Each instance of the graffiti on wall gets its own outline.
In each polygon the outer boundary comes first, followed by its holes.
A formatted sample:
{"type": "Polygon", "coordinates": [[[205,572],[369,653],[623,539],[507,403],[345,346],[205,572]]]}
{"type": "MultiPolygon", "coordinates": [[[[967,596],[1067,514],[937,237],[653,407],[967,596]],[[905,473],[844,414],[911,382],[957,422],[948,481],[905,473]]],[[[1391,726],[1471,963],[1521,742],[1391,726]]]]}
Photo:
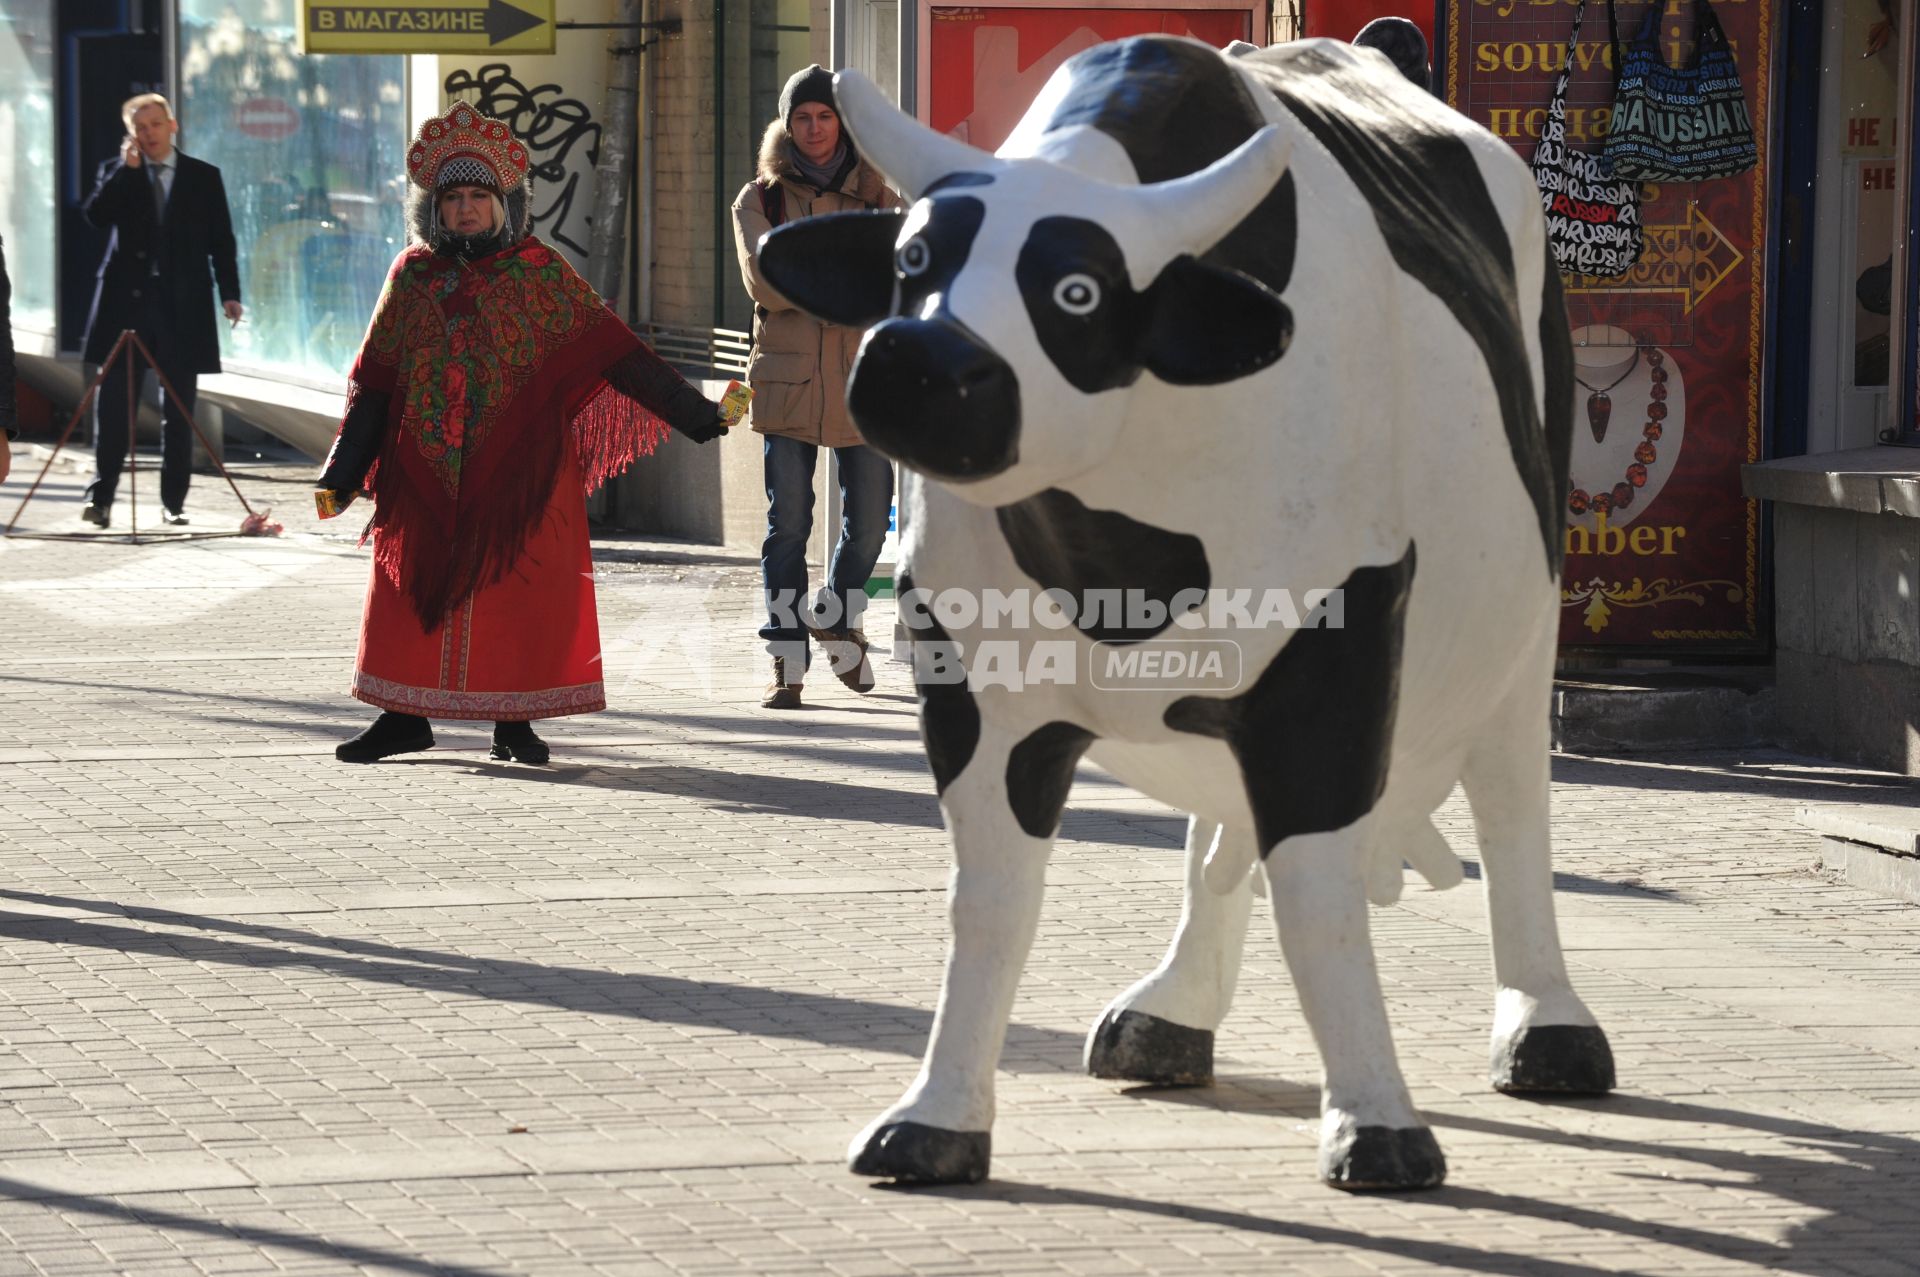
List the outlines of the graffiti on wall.
{"type": "Polygon", "coordinates": [[[455,69],[448,74],[443,87],[449,96],[471,102],[484,114],[505,121],[528,146],[532,156],[528,174],[536,181],[533,223],[546,239],[583,256],[587,253],[591,197],[579,192],[582,174],[598,162],[602,126],[593,120],[591,108],[579,99],[563,97],[560,84],[525,85],[514,76],[509,63],[490,63],[474,69],[455,69]],[[579,166],[569,169],[569,159],[578,149],[583,157],[579,166]]]}

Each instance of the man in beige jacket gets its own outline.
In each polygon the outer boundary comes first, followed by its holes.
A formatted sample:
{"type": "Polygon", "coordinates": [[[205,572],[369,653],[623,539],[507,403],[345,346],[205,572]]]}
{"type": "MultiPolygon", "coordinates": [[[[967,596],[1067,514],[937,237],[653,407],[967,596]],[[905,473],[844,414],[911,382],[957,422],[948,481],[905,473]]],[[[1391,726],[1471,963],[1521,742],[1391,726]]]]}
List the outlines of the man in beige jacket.
{"type": "Polygon", "coordinates": [[[732,206],[737,252],[745,285],[755,304],[753,352],[747,378],[755,393],[748,424],[763,436],[769,517],[761,559],[768,616],[759,631],[773,658],[773,679],[762,702],[767,708],[798,708],[808,659],[808,634],[821,643],[843,683],[863,693],[874,686],[865,637],[859,626],[866,582],[885,538],[893,488],[892,464],[864,444],[845,407],[846,384],[862,334],[857,330],[823,323],[796,309],[761,278],[756,259],[759,238],[773,226],[816,214],[899,207],[902,203],[873,168],[861,160],[843,132],[833,100],[831,72],[815,64],[789,78],[761,145],[757,180],[742,187],[732,206]],[[844,517],[824,588],[810,597],[805,553],[813,521],[813,475],[820,446],[835,449],[844,517]]]}

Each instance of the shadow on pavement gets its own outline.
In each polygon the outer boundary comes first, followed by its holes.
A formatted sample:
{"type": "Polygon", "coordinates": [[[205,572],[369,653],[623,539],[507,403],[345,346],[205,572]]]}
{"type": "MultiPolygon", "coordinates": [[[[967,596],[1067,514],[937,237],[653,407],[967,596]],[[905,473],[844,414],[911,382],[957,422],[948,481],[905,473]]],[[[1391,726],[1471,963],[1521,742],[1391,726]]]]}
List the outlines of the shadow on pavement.
{"type": "MultiPolygon", "coordinates": [[[[394,757],[376,765],[450,768],[527,783],[585,787],[610,792],[631,791],[696,799],[723,813],[786,816],[808,820],[851,820],[934,829],[944,826],[936,797],[930,792],[858,784],[812,776],[785,776],[771,772],[746,772],[668,764],[628,764],[608,762],[570,765],[529,766],[422,753],[394,757]]],[[[1104,812],[1070,808],[1063,816],[1057,840],[1179,851],[1184,843],[1185,818],[1146,816],[1119,818],[1104,812]],[[1166,833],[1132,826],[1129,819],[1172,826],[1166,833]]]]}
{"type": "Polygon", "coordinates": [[[1910,1263],[1920,1248],[1920,1216],[1912,1208],[1911,1187],[1920,1173],[1920,1141],[1906,1136],[1852,1130],[1729,1108],[1618,1093],[1611,1097],[1581,1100],[1516,1099],[1521,1104],[1594,1113],[1603,1120],[1576,1133],[1455,1113],[1428,1113],[1433,1125],[1609,1153],[1692,1163],[1712,1174],[1693,1177],[1624,1172],[1653,1186],[1680,1184],[1753,1188],[1822,1213],[1820,1217],[1791,1227],[1780,1245],[1659,1221],[1641,1221],[1579,1207],[1466,1188],[1446,1188],[1431,1199],[1467,1210],[1495,1210],[1664,1242],[1718,1257],[1739,1256],[1773,1268],[1820,1277],[1852,1269],[1869,1246],[1896,1265],[1910,1263]],[[1699,1130],[1677,1130],[1671,1142],[1625,1139],[1606,1134],[1605,1119],[1651,1119],[1696,1127],[1717,1127],[1777,1137],[1800,1152],[1794,1156],[1742,1148],[1717,1147],[1699,1130]],[[1806,1155],[1809,1151],[1827,1154],[1821,1161],[1806,1155]]]}
{"type": "Polygon", "coordinates": [[[807,776],[786,776],[770,772],[749,773],[673,764],[594,763],[584,766],[559,765],[531,766],[491,762],[467,757],[438,757],[420,752],[384,760],[378,766],[458,768],[476,774],[535,784],[587,787],[608,792],[631,791],[699,799],[719,811],[741,814],[786,815],[810,820],[846,819],[936,828],[943,822],[934,795],[807,776]]]}
{"type": "MultiPolygon", "coordinates": [[[[1432,1127],[1635,1157],[1694,1163],[1715,1174],[1696,1178],[1614,1171],[1658,1185],[1749,1186],[1824,1214],[1791,1230],[1781,1245],[1664,1220],[1642,1220],[1572,1204],[1455,1185],[1420,1194],[1418,1200],[1470,1211],[1498,1212],[1677,1246],[1719,1259],[1736,1257],[1757,1265],[1819,1277],[1845,1270],[1865,1243],[1863,1220],[1874,1227],[1873,1245],[1890,1257],[1920,1253],[1920,1219],[1896,1185],[1910,1185],[1920,1173],[1920,1139],[1856,1131],[1723,1108],[1622,1093],[1589,1099],[1512,1098],[1514,1105],[1591,1113],[1600,1121],[1578,1133],[1451,1112],[1426,1112],[1432,1127]],[[1794,1141],[1802,1156],[1778,1154],[1708,1145],[1699,1130],[1676,1130],[1673,1143],[1609,1137],[1604,1123],[1649,1120],[1753,1132],[1794,1141]],[[1827,1152],[1828,1161],[1805,1157],[1807,1148],[1827,1152]],[[1883,1204],[1882,1218],[1872,1214],[1875,1201],[1883,1204]]],[[[1275,1078],[1223,1077],[1213,1088],[1127,1088],[1122,1094],[1156,1102],[1307,1121],[1319,1117],[1319,1087],[1275,1078]]],[[[1150,1202],[1130,1207],[1264,1231],[1301,1235],[1257,1217],[1210,1217],[1150,1202]]],[[[1556,1267],[1554,1261],[1533,1260],[1514,1268],[1487,1267],[1477,1258],[1422,1256],[1477,1271],[1552,1274],[1593,1270],[1556,1267]]]]}
{"type": "Polygon", "coordinates": [[[164,1232],[189,1233],[302,1252],[382,1271],[426,1274],[430,1277],[500,1277],[500,1271],[448,1264],[349,1242],[333,1242],[303,1233],[194,1217],[147,1206],[130,1206],[97,1197],[48,1194],[18,1180],[0,1177],[0,1197],[26,1201],[44,1201],[62,1210],[156,1228],[164,1232]]]}
{"type": "Polygon", "coordinates": [[[1258,1115],[1318,1121],[1321,1098],[1319,1084],[1292,1081],[1284,1078],[1255,1075],[1225,1075],[1218,1077],[1212,1086],[1164,1086],[1138,1085],[1124,1087],[1120,1093],[1132,1098],[1247,1115],[1258,1115]]]}
{"type": "MultiPolygon", "coordinates": [[[[1643,897],[1674,902],[1683,900],[1682,893],[1664,888],[1650,886],[1639,880],[1613,881],[1569,873],[1555,872],[1552,876],[1554,890],[1581,894],[1643,897]]],[[[1479,881],[1483,876],[1480,864],[1477,859],[1461,856],[1465,879],[1479,881]]]]}
{"type": "MultiPolygon", "coordinates": [[[[1893,1272],[1920,1250],[1920,1221],[1902,1188],[1920,1174],[1920,1141],[1903,1136],[1854,1131],[1730,1109],[1630,1095],[1589,1100],[1515,1102],[1590,1111],[1604,1120],[1577,1133],[1450,1113],[1427,1113],[1434,1127],[1468,1130],[1524,1141],[1650,1159],[1695,1163],[1707,1173],[1695,1178],[1631,1171],[1611,1171],[1622,1179],[1644,1179],[1650,1186],[1751,1187],[1820,1213],[1818,1218],[1793,1226],[1780,1243],[1664,1219],[1639,1219],[1578,1204],[1453,1185],[1409,1196],[1408,1200],[1484,1215],[1513,1216],[1691,1250],[1720,1263],[1737,1262],[1816,1277],[1855,1269],[1868,1245],[1893,1272]],[[1698,1130],[1677,1130],[1671,1143],[1607,1136],[1604,1119],[1669,1121],[1691,1127],[1712,1126],[1776,1136],[1793,1143],[1797,1156],[1701,1144],[1698,1130]],[[1828,1160],[1812,1160],[1805,1150],[1828,1153],[1828,1160]]],[[[902,1190],[977,1200],[1152,1215],[1384,1254],[1479,1273],[1509,1273],[1543,1277],[1575,1277],[1618,1272],[1560,1259],[1351,1231],[1215,1208],[994,1179],[982,1185],[902,1190]]],[[[1318,1090],[1289,1082],[1235,1080],[1214,1088],[1228,1093],[1212,1101],[1204,1089],[1133,1088],[1125,1093],[1191,1105],[1298,1118],[1318,1113],[1318,1090]]]]}
{"type": "Polygon", "coordinates": [[[1920,802],[1920,779],[1875,772],[1821,768],[1820,760],[1782,754],[1769,757],[1759,753],[1735,761],[1719,762],[1712,757],[1687,757],[1684,767],[1631,761],[1621,757],[1555,754],[1551,762],[1554,783],[1607,786],[1664,791],[1715,792],[1762,795],[1784,799],[1815,801],[1859,801],[1870,795],[1874,802],[1920,802]]]}
{"type": "MultiPolygon", "coordinates": [[[[297,967],[347,979],[440,993],[459,993],[492,1001],[809,1042],[842,1049],[876,1050],[917,1059],[923,1053],[932,1023],[932,1011],[859,999],[665,975],[549,965],[512,959],[480,958],[155,908],[10,890],[0,890],[0,898],[75,909],[254,939],[264,943],[154,932],[115,923],[8,913],[0,907],[0,938],[262,970],[297,967]]],[[[1049,1072],[1079,1071],[1083,1036],[1016,1023],[1010,1026],[1003,1068],[1049,1072]]]]}
{"type": "MultiPolygon", "coordinates": [[[[1079,1208],[1101,1213],[1140,1214],[1292,1239],[1322,1246],[1348,1248],[1360,1253],[1392,1256],[1471,1273],[1525,1275],[1529,1277],[1617,1277],[1620,1270],[1447,1242],[1435,1242],[1351,1230],[1212,1207],[1152,1200],[1115,1194],[994,1179],[978,1185],[903,1188],[883,1184],[884,1190],[985,1202],[1000,1201],[1010,1205],[1055,1208],[1079,1208]]],[[[1433,1200],[1440,1193],[1422,1193],[1419,1200],[1433,1200]]],[[[1392,1222],[1400,1223],[1405,1217],[1397,1214],[1392,1222]]]]}
{"type": "MultiPolygon", "coordinates": [[[[790,719],[786,714],[761,716],[713,713],[683,713],[678,711],[609,708],[593,718],[654,724],[666,723],[703,732],[751,739],[757,737],[793,737],[820,738],[825,725],[808,715],[790,719]]],[[[893,710],[882,706],[853,706],[837,701],[818,707],[836,711],[851,708],[886,719],[898,719],[902,725],[895,727],[871,723],[835,725],[833,738],[843,738],[919,742],[919,730],[910,703],[893,710]]]]}

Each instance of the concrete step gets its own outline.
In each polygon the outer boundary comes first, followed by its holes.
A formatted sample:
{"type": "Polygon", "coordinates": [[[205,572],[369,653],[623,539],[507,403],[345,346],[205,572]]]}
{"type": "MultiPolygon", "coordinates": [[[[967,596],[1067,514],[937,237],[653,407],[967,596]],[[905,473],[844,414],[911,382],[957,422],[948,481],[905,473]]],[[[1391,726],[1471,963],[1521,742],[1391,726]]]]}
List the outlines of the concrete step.
{"type": "Polygon", "coordinates": [[[1554,749],[1574,753],[1610,753],[1753,747],[1774,744],[1772,670],[1768,667],[1749,667],[1598,670],[1567,672],[1555,680],[1552,707],[1554,749]]]}
{"type": "Polygon", "coordinates": [[[1873,804],[1803,806],[1796,814],[1799,822],[1821,837],[1822,865],[1839,873],[1858,888],[1920,905],[1920,807],[1873,804]]]}

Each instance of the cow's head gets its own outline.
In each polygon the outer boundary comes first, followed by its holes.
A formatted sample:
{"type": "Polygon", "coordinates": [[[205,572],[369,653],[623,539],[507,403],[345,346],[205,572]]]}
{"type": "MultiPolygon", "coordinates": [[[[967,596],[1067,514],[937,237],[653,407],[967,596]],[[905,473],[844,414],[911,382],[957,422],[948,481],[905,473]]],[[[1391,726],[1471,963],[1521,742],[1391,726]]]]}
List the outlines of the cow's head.
{"type": "MultiPolygon", "coordinates": [[[[1179,386],[1212,384],[1246,376],[1279,359],[1291,337],[1291,312],[1276,294],[1248,277],[1197,260],[1259,205],[1283,174],[1291,147],[1276,128],[1264,128],[1222,160],[1186,178],[1151,184],[1102,180],[1049,158],[1047,140],[1016,137],[996,157],[943,135],[896,110],[863,76],[842,71],[834,82],[841,113],[862,154],[915,202],[907,212],[851,213],[805,219],[771,231],[760,243],[760,270],[793,303],[829,322],[870,328],[847,389],[850,410],[867,442],[906,465],[954,484],[969,498],[997,505],[1062,482],[1104,461],[1128,417],[1127,396],[1143,372],[1179,386]]],[[[1169,435],[1202,423],[1167,421],[1169,435]]]]}

